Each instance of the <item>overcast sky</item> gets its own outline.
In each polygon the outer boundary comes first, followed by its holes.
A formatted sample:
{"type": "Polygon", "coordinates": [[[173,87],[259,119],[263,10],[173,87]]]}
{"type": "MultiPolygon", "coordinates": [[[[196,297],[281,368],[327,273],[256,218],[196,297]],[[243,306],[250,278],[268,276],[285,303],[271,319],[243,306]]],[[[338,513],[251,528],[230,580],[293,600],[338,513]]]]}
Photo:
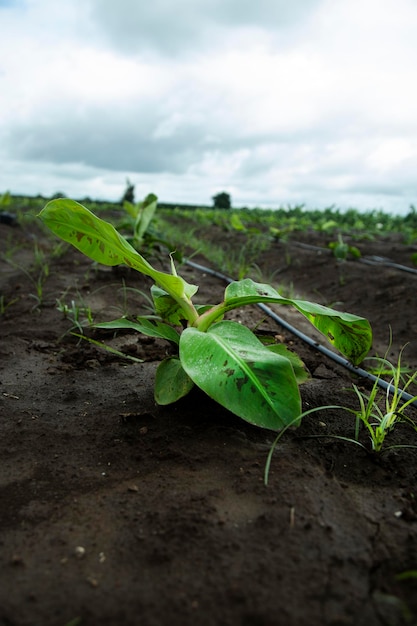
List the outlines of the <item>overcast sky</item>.
{"type": "Polygon", "coordinates": [[[60,191],[71,197],[120,199],[128,176],[135,186],[138,198],[152,191],[163,201],[210,205],[213,194],[224,190],[231,194],[234,205],[274,207],[304,203],[309,208],[333,206],[406,213],[417,198],[417,0],[292,0],[106,0],[0,0],[0,192],[49,195],[60,191]]]}

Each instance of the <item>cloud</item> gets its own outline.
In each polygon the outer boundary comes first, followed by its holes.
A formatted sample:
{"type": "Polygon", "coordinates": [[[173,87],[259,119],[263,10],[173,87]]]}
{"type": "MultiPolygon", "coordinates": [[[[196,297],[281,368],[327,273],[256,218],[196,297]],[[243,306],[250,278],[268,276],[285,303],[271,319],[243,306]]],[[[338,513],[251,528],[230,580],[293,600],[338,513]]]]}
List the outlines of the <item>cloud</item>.
{"type": "Polygon", "coordinates": [[[56,163],[83,163],[87,166],[117,171],[160,172],[183,173],[193,160],[192,143],[189,132],[186,138],[181,132],[173,137],[154,138],[148,134],[149,127],[143,115],[141,125],[133,125],[134,116],[130,115],[130,124],[116,114],[99,111],[93,120],[94,113],[90,111],[91,118],[74,120],[68,123],[64,118],[57,118],[36,127],[21,126],[9,134],[10,152],[12,158],[26,160],[52,161],[56,163]]]}
{"type": "Polygon", "coordinates": [[[212,51],[232,38],[241,28],[248,38],[250,31],[275,28],[282,31],[301,20],[305,20],[312,10],[319,4],[319,0],[300,0],[296,3],[290,3],[285,0],[259,0],[255,3],[243,3],[239,0],[178,0],[174,3],[169,0],[155,0],[145,3],[140,3],[135,0],[125,0],[121,11],[121,5],[109,0],[90,0],[89,5],[92,18],[105,38],[118,50],[126,53],[152,51],[162,55],[194,54],[208,48],[212,51]]]}
{"type": "Polygon", "coordinates": [[[417,92],[415,88],[417,5],[411,0],[353,0],[337,3],[327,0],[308,0],[292,3],[275,0],[261,0],[256,3],[239,3],[235,0],[191,0],[113,3],[108,0],[74,0],[70,3],[57,3],[50,0],[23,0],[17,4],[0,5],[3,33],[0,42],[0,189],[10,187],[9,179],[36,191],[62,189],[68,193],[75,192],[78,175],[78,197],[94,192],[103,197],[120,197],[126,174],[168,200],[201,203],[223,188],[240,204],[276,205],[283,202],[339,204],[355,200],[367,206],[386,201],[386,207],[413,201],[417,137],[417,92]],[[18,164],[25,175],[17,176],[18,164]],[[44,179],[36,183],[36,172],[44,179]]]}

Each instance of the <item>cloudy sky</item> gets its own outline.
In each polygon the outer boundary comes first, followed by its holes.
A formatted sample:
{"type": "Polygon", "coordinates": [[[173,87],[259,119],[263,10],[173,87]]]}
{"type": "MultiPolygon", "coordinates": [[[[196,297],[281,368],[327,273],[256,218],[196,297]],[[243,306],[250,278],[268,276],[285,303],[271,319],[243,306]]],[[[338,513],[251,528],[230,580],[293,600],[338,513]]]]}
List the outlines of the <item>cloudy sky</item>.
{"type": "Polygon", "coordinates": [[[332,205],[406,213],[411,203],[417,203],[417,0],[277,0],[117,0],[0,0],[0,192],[49,195],[60,191],[71,197],[120,199],[128,176],[135,185],[137,198],[153,190],[162,201],[209,204],[214,193],[225,190],[231,194],[234,205],[272,207],[302,203],[314,209],[332,205]]]}

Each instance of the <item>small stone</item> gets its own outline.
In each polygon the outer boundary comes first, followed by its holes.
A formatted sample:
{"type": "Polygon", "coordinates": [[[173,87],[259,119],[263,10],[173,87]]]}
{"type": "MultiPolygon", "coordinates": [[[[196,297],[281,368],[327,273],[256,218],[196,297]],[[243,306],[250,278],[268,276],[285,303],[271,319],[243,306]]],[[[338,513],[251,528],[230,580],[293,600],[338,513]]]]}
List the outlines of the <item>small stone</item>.
{"type": "Polygon", "coordinates": [[[77,546],[74,551],[75,556],[80,559],[84,557],[86,552],[84,547],[81,546],[77,546]]]}
{"type": "Polygon", "coordinates": [[[14,566],[20,566],[24,565],[24,563],[23,559],[20,555],[14,554],[11,559],[10,563],[14,566]]]}
{"type": "Polygon", "coordinates": [[[85,362],[86,366],[92,369],[96,369],[100,367],[100,364],[98,360],[93,358],[94,359],[89,359],[85,362]]]}

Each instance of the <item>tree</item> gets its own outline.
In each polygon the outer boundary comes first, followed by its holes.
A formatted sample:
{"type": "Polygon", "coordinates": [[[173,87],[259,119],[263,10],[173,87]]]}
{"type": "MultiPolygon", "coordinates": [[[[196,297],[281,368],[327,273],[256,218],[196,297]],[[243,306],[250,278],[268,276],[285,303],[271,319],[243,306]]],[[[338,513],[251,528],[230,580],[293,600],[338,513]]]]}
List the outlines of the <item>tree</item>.
{"type": "Polygon", "coordinates": [[[231,207],[231,198],[229,194],[225,192],[223,192],[216,194],[213,198],[214,208],[223,209],[230,209],[231,207]]]}
{"type": "Polygon", "coordinates": [[[135,186],[131,183],[129,179],[127,177],[126,184],[126,188],[121,201],[122,206],[125,201],[132,203],[130,204],[134,204],[134,200],[135,186]]]}

